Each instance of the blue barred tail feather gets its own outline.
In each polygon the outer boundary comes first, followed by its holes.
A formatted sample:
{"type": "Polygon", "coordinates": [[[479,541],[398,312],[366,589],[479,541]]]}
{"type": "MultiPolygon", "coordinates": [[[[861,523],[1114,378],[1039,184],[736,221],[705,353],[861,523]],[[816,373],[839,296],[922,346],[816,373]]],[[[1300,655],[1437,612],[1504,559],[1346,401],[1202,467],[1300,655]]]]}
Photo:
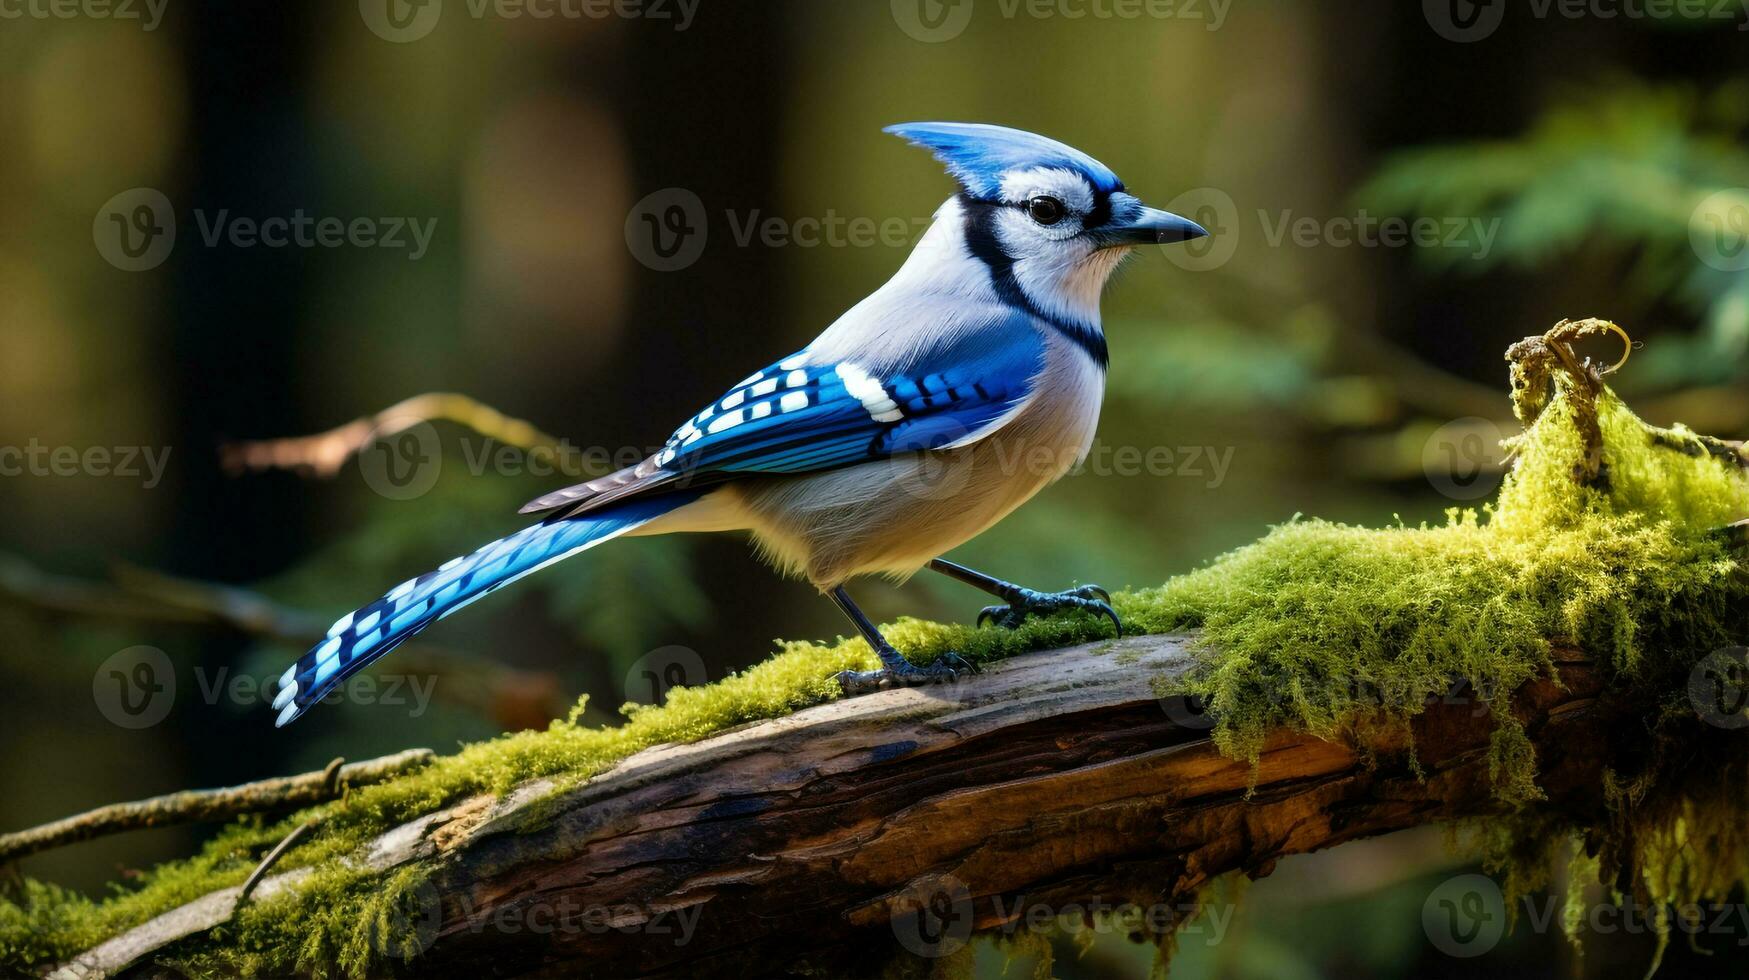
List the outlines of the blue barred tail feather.
{"type": "Polygon", "coordinates": [[[433,622],[510,583],[555,562],[633,530],[702,496],[702,491],[684,490],[627,501],[581,517],[539,523],[493,542],[400,585],[372,603],[339,619],[324,638],[283,674],[273,705],[279,712],[276,728],[296,719],[354,673],[383,656],[433,622]]]}

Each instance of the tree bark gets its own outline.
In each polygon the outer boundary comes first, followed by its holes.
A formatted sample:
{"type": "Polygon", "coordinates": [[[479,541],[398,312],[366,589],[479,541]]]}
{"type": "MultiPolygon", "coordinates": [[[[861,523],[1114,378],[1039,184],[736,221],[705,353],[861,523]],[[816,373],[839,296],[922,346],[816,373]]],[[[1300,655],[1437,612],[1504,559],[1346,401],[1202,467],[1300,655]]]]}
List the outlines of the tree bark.
{"type": "MultiPolygon", "coordinates": [[[[1212,878],[1233,871],[1266,876],[1280,857],[1446,819],[1500,812],[1489,780],[1487,747],[1494,726],[1488,706],[1461,690],[1430,702],[1412,726],[1413,764],[1402,729],[1382,726],[1344,744],[1286,730],[1268,739],[1255,769],[1213,747],[1206,722],[1180,700],[1155,696],[1154,681],[1189,669],[1188,636],[1135,637],[1013,658],[984,674],[944,688],[900,689],[818,706],[690,744],[655,747],[576,788],[553,794],[545,783],[530,784],[498,801],[487,797],[427,816],[381,837],[365,860],[374,867],[429,861],[436,871],[403,930],[423,951],[400,969],[417,976],[715,976],[812,969],[829,976],[877,973],[889,954],[944,955],[975,929],[1023,929],[1028,911],[1135,901],[1154,908],[1185,910],[1212,878]]],[[[1611,724],[1637,707],[1603,690],[1598,669],[1572,650],[1556,650],[1559,675],[1526,683],[1511,699],[1536,748],[1545,806],[1600,811],[1600,773],[1622,726],[1611,724]]],[[[162,933],[176,912],[100,947],[87,962],[118,966],[177,936],[162,933]]],[[[262,882],[267,895],[293,883],[298,871],[262,882]]],[[[223,908],[178,922],[208,928],[223,908]]]]}
{"type": "MultiPolygon", "coordinates": [[[[881,951],[950,952],[969,930],[1018,926],[1017,910],[1140,901],[1182,910],[1213,877],[1234,870],[1261,877],[1278,858],[1425,823],[1495,811],[1485,756],[1493,724],[1486,706],[1460,693],[1432,705],[1413,725],[1414,751],[1426,778],[1415,777],[1400,733],[1352,746],[1285,731],[1269,739],[1256,768],[1217,752],[1195,712],[1156,697],[1151,681],[1187,669],[1186,637],[1139,638],[1023,657],[952,689],[914,689],[837,702],[700,743],[650,751],[567,795],[534,824],[515,806],[468,831],[435,883],[443,913],[420,973],[636,976],[751,975],[782,965],[856,976],[876,970],[881,951]]],[[[1596,670],[1570,652],[1560,658],[1560,683],[1544,678],[1518,691],[1513,704],[1538,748],[1545,790],[1555,804],[1595,806],[1609,731],[1596,670]]]]}

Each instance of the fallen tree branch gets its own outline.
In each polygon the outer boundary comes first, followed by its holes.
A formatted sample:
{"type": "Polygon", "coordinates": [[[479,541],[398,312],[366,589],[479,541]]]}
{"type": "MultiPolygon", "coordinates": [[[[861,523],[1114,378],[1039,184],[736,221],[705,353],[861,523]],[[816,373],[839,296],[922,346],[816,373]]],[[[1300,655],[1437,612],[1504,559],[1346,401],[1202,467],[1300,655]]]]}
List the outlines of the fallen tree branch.
{"type": "Polygon", "coordinates": [[[338,758],[322,771],[265,780],[225,788],[182,791],[139,801],[114,804],[23,831],[0,835],[0,864],[56,847],[131,830],[225,820],[239,815],[306,806],[338,797],[349,787],[379,782],[427,764],[435,755],[430,749],[413,749],[372,760],[347,764],[338,758]]]}
{"type": "MultiPolygon", "coordinates": [[[[1278,858],[1417,825],[1499,812],[1486,762],[1493,717],[1485,702],[1461,694],[1431,703],[1413,724],[1414,761],[1405,730],[1386,727],[1350,745],[1284,730],[1268,740],[1255,767],[1217,752],[1202,718],[1181,700],[1158,698],[1154,684],[1189,670],[1188,636],[1132,637],[1018,657],[950,687],[895,690],[829,703],[693,743],[652,748],[571,790],[538,780],[504,797],[471,799],[385,833],[353,860],[379,870],[418,862],[432,872],[404,929],[422,952],[397,971],[428,976],[533,975],[704,976],[803,968],[831,976],[868,973],[873,949],[944,952],[973,929],[1020,928],[1024,910],[1146,895],[1159,902],[1187,903],[1215,877],[1230,871],[1265,876],[1278,858]]],[[[1601,773],[1629,706],[1603,690],[1599,670],[1573,652],[1556,650],[1560,677],[1543,677],[1517,691],[1512,707],[1536,747],[1549,806],[1601,808],[1601,773]]],[[[77,958],[80,969],[109,972],[218,923],[236,890],[228,889],[144,924],[77,958]]],[[[265,879],[260,896],[296,883],[302,868],[265,879]]]]}

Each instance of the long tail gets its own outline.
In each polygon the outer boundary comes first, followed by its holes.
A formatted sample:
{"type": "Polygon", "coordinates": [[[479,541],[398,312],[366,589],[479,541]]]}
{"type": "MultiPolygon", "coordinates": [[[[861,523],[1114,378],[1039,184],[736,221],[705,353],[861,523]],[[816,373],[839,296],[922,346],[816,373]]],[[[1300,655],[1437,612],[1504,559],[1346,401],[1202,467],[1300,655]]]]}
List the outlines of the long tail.
{"type": "Polygon", "coordinates": [[[273,705],[279,712],[275,727],[281,727],[296,719],[354,673],[383,656],[427,626],[493,591],[551,564],[630,531],[699,498],[700,491],[679,491],[642,499],[633,499],[580,517],[537,524],[490,543],[435,570],[406,581],[372,603],[337,620],[323,641],[312,648],[282,675],[273,705]]]}

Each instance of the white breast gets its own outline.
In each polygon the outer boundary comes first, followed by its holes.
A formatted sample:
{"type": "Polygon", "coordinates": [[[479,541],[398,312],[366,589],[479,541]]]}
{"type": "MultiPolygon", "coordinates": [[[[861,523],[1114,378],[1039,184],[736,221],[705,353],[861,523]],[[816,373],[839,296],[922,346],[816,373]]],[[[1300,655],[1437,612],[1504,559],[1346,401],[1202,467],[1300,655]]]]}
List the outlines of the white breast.
{"type": "Polygon", "coordinates": [[[980,440],[961,448],[905,455],[816,474],[753,478],[732,484],[714,497],[733,506],[718,512],[753,530],[762,551],[784,570],[802,575],[824,590],[857,575],[875,573],[904,576],[992,526],[1085,457],[1096,429],[1105,373],[1068,340],[1052,333],[1047,341],[1046,359],[1037,391],[1004,426],[980,440]]]}

